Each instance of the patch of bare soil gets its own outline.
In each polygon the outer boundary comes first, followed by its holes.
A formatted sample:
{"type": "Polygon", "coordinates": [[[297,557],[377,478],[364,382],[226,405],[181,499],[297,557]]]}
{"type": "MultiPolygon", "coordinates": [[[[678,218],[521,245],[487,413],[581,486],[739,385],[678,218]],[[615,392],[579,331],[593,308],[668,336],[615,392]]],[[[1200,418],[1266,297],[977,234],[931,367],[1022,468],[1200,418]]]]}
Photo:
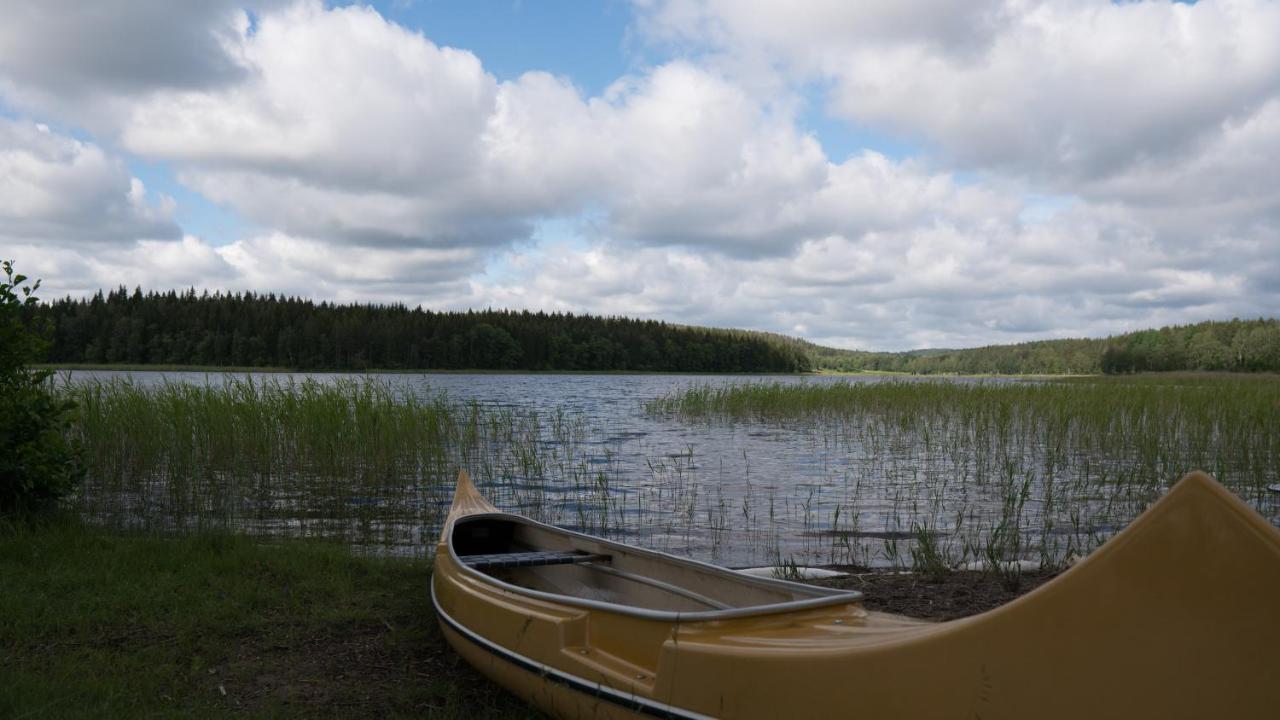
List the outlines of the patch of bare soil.
{"type": "Polygon", "coordinates": [[[885,572],[861,572],[846,577],[810,581],[814,585],[862,591],[864,595],[864,604],[867,609],[904,615],[917,618],[942,621],[978,614],[1002,605],[1031,590],[1055,576],[1051,573],[1021,575],[1017,587],[1010,589],[994,574],[972,571],[957,571],[936,580],[920,574],[901,574],[885,572]]]}
{"type": "Polygon", "coordinates": [[[282,714],[309,717],[536,717],[538,713],[467,666],[446,643],[431,615],[352,625],[338,625],[280,640],[247,638],[238,651],[225,663],[210,670],[208,680],[210,692],[223,698],[229,707],[253,716],[282,714]]]}

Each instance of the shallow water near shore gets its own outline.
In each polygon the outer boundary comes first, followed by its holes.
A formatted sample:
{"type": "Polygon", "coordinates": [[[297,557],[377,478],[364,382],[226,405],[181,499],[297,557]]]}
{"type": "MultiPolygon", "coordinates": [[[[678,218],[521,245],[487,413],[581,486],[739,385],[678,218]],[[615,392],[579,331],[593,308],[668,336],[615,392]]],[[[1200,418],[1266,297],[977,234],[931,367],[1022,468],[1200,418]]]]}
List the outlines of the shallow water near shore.
{"type": "MultiPolygon", "coordinates": [[[[245,381],[336,385],[378,383],[400,398],[435,398],[490,418],[477,424],[483,438],[454,453],[395,467],[401,477],[345,482],[341,477],[290,481],[287,466],[250,490],[233,474],[259,473],[251,464],[209,471],[205,493],[237,492],[245,497],[219,516],[238,529],[263,535],[321,535],[339,537],[371,553],[420,555],[431,552],[458,468],[467,468],[500,507],[559,525],[733,567],[776,562],[900,566],[1028,556],[1052,567],[1105,541],[1184,472],[1198,466],[1222,476],[1226,484],[1274,522],[1280,520],[1275,494],[1259,488],[1276,481],[1277,441],[1264,437],[1276,420],[1264,415],[1247,436],[1180,442],[1181,435],[1198,433],[1194,412],[1178,420],[1186,428],[1154,426],[1129,438],[1109,438],[1084,416],[1099,409],[1066,407],[1072,389],[991,412],[993,395],[953,398],[955,387],[1013,390],[1028,381],[1011,378],[908,379],[897,376],[764,376],[544,374],[402,374],[388,375],[76,371],[66,380],[74,385],[127,381],[143,391],[176,384],[217,387],[245,381]],[[683,393],[753,387],[846,389],[888,382],[887,392],[901,394],[908,383],[924,383],[922,393],[944,384],[927,411],[866,408],[843,412],[692,414],[655,401],[679,398],[683,393]]],[[[84,507],[93,516],[94,498],[109,492],[133,492],[122,513],[164,513],[164,476],[149,478],[145,490],[90,482],[84,507]]],[[[1213,427],[1238,432],[1215,418],[1213,427]]]]}

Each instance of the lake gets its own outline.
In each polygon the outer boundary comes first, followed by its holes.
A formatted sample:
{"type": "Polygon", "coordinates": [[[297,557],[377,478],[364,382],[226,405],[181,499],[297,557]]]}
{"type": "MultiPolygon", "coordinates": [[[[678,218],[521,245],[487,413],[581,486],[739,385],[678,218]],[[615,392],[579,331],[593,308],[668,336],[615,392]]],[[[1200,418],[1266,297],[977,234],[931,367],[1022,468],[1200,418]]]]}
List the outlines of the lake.
{"type": "MultiPolygon", "coordinates": [[[[751,419],[692,420],[645,410],[645,403],[693,387],[767,383],[820,385],[836,383],[935,382],[1008,386],[1026,381],[1008,378],[921,380],[871,375],[815,376],[544,374],[447,374],[377,374],[401,393],[430,397],[441,393],[454,402],[551,418],[566,417],[575,429],[572,442],[546,431],[537,441],[560,460],[530,472],[525,464],[459,459],[501,507],[565,526],[732,567],[784,562],[872,565],[908,565],[920,540],[934,539],[952,561],[979,557],[1000,523],[1012,523],[1021,538],[1012,553],[1059,562],[1069,553],[1083,553],[1106,539],[1160,492],[1162,486],[1136,482],[1133,488],[1115,484],[1136,469],[1152,474],[1144,460],[1125,451],[1110,457],[1079,458],[1095,451],[1071,451],[1061,463],[1042,435],[1029,431],[997,441],[944,411],[936,417],[909,419],[867,416],[837,421],[751,419]],[[1066,478],[1069,494],[1052,489],[1066,478]]],[[[362,522],[379,524],[374,552],[428,553],[450,488],[438,480],[423,485],[413,501],[361,495],[345,500],[361,506],[362,522]]],[[[187,372],[75,371],[71,382],[128,378],[142,387],[170,382],[217,385],[234,376],[187,372]]],[[[256,373],[252,377],[330,383],[366,376],[328,373],[256,373]]],[[[296,532],[299,525],[275,519],[249,531],[296,532]]],[[[341,527],[349,518],[335,518],[332,527],[332,534],[350,537],[341,527]]],[[[1274,515],[1276,509],[1262,496],[1254,506],[1274,515]]]]}

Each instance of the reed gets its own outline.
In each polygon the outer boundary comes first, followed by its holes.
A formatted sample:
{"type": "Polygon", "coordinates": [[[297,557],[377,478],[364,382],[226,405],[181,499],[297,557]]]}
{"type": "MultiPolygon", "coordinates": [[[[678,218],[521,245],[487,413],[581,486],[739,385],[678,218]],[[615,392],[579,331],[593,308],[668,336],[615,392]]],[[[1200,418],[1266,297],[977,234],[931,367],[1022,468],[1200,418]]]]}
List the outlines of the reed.
{"type": "Polygon", "coordinates": [[[205,384],[170,382],[147,386],[124,378],[60,384],[59,391],[78,404],[78,417],[71,431],[87,453],[88,481],[71,503],[83,516],[100,525],[156,531],[238,530],[267,536],[322,536],[379,551],[419,553],[432,544],[430,533],[437,531],[459,468],[468,469],[505,504],[537,514],[550,466],[573,462],[572,445],[581,434],[580,426],[560,416],[547,425],[536,413],[453,402],[442,394],[424,396],[379,378],[286,380],[229,375],[205,384]]]}
{"type": "Polygon", "coordinates": [[[977,562],[997,573],[1007,573],[1010,561],[1032,559],[1051,570],[1104,542],[1190,469],[1203,469],[1275,521],[1280,517],[1274,495],[1267,490],[1280,472],[1280,382],[1269,376],[1181,374],[1176,376],[1078,379],[1048,382],[887,380],[883,382],[787,383],[771,382],[699,386],[646,403],[647,414],[683,422],[783,427],[812,434],[812,444],[839,466],[847,496],[804,511],[806,533],[815,512],[833,562],[906,566],[935,574],[943,567],[977,562]]]}
{"type": "Polygon", "coordinates": [[[721,454],[626,438],[562,408],[546,412],[465,402],[379,377],[300,379],[226,375],[198,384],[172,382],[148,385],[120,379],[62,382],[58,388],[80,406],[72,431],[87,453],[89,480],[71,504],[94,524],[175,534],[226,529],[263,536],[326,536],[370,553],[417,555],[431,553],[458,469],[467,469],[498,506],[559,525],[714,561],[913,567],[933,575],[974,562],[1001,574],[1019,559],[1052,570],[1100,545],[1189,469],[1204,468],[1274,521],[1280,521],[1280,498],[1268,490],[1280,468],[1280,384],[1275,378],[1190,376],[1038,382],[888,380],[870,383],[748,383],[719,387],[704,384],[645,403],[646,422],[702,427],[690,438],[717,436],[721,454]],[[778,439],[753,451],[778,451],[778,457],[734,457],[733,438],[762,433],[778,439]]]}

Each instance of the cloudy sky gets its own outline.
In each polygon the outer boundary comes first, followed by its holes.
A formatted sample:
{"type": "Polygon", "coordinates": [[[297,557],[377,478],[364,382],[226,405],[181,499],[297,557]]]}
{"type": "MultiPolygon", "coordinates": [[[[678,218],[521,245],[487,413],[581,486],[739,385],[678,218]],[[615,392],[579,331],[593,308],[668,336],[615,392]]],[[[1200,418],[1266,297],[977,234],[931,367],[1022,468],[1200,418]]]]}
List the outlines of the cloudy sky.
{"type": "Polygon", "coordinates": [[[932,0],[551,0],[546,2],[407,0],[354,4],[269,0],[0,0],[0,254],[45,281],[45,295],[83,295],[104,287],[248,289],[343,301],[402,302],[434,309],[521,308],[612,314],[777,331],[836,346],[880,350],[961,346],[1108,333],[1167,324],[1280,312],[1280,1],[932,0]]]}

